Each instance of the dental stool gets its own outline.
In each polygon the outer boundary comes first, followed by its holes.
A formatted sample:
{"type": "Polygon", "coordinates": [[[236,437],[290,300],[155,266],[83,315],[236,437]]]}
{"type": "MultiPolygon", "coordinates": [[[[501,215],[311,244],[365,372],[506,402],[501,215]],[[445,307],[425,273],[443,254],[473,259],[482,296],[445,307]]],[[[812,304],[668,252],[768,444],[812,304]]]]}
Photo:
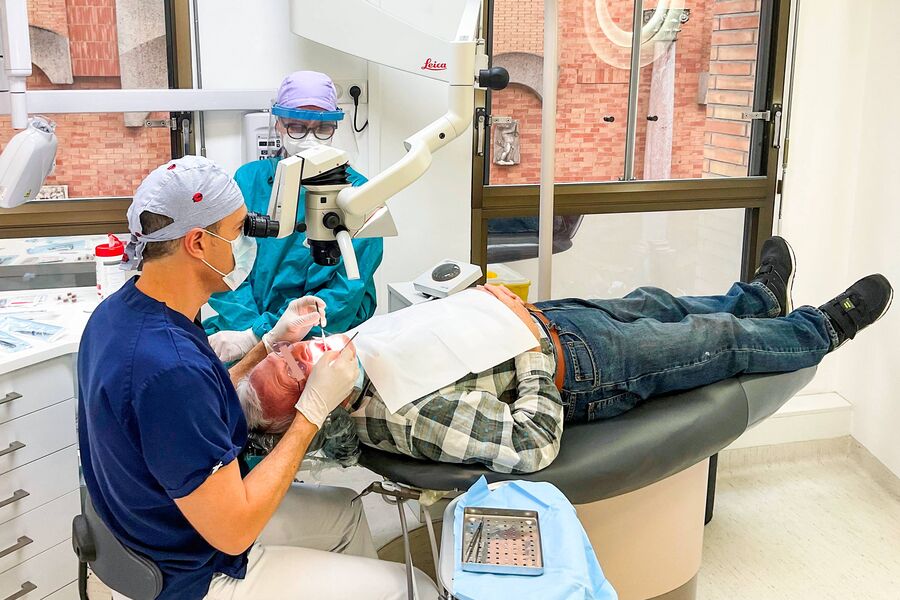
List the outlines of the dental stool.
{"type": "Polygon", "coordinates": [[[79,592],[81,600],[87,600],[86,587],[87,566],[89,565],[98,578],[113,591],[113,600],[154,600],[160,593],[163,581],[162,574],[157,566],[151,561],[127,548],[119,541],[98,516],[86,491],[84,489],[82,514],[74,517],[72,531],[72,541],[75,552],[79,559],[79,592]]]}
{"type": "MultiPolygon", "coordinates": [[[[694,600],[700,564],[709,472],[709,458],[725,448],[751,427],[771,415],[814,378],[815,367],[791,373],[740,376],[692,390],[652,399],[613,419],[566,426],[557,460],[540,472],[521,476],[496,473],[479,466],[428,462],[365,447],[359,462],[394,485],[375,484],[376,491],[401,503],[416,499],[423,489],[460,493],[466,490],[482,475],[490,482],[517,479],[551,482],[574,504],[603,569],[622,600],[694,600]]],[[[410,553],[405,517],[400,509],[407,561],[410,553]]],[[[444,577],[439,578],[449,592],[453,585],[444,577]]],[[[434,534],[429,520],[427,529],[435,549],[434,534]]]]}

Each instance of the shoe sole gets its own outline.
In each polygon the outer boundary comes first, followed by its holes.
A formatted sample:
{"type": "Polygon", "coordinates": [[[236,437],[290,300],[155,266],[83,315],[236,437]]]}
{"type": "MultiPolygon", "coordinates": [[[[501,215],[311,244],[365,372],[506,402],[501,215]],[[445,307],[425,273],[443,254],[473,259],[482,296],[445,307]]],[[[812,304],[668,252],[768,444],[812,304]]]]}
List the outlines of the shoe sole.
{"type": "Polygon", "coordinates": [[[886,313],[890,307],[892,303],[894,295],[894,291],[891,286],[890,292],[890,296],[886,305],[882,312],[872,323],[874,323],[881,319],[886,313]]]}
{"type": "Polygon", "coordinates": [[[792,289],[796,272],[797,265],[794,251],[790,243],[782,238],[789,251],[791,260],[791,273],[786,284],[786,305],[783,316],[790,314],[793,310],[792,289]]]}

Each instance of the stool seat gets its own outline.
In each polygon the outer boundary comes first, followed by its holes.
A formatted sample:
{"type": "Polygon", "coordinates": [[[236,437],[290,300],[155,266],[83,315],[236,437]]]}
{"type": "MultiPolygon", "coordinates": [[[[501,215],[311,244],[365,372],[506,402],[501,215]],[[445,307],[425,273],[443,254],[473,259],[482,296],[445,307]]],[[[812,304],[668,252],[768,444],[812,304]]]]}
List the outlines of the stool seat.
{"type": "Polygon", "coordinates": [[[559,488],[573,504],[587,504],[636,490],[671,476],[719,452],[755,424],[772,414],[812,380],[816,369],[810,368],[795,372],[775,374],[743,375],[691,390],[652,399],[613,419],[565,426],[560,452],[553,464],[538,472],[524,475],[495,473],[480,465],[464,465],[426,461],[365,447],[359,461],[361,465],[392,481],[423,489],[450,491],[465,491],[482,475],[490,482],[518,479],[550,482],[559,488]]]}

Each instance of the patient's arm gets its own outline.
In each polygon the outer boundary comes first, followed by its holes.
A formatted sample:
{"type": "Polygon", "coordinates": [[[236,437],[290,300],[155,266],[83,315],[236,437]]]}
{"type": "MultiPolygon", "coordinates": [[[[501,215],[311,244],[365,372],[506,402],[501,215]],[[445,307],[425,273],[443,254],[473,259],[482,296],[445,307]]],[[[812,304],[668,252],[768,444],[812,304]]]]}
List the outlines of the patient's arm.
{"type": "Polygon", "coordinates": [[[365,422],[358,428],[361,441],[370,445],[397,450],[415,457],[454,463],[482,463],[494,471],[524,473],[537,471],[549,465],[558,454],[564,413],[559,392],[554,384],[554,361],[548,347],[548,353],[529,351],[514,358],[517,388],[513,390],[514,402],[508,404],[486,389],[493,389],[491,371],[478,375],[479,384],[456,383],[402,408],[392,416],[380,400],[370,402],[354,418],[364,416],[365,422]]]}

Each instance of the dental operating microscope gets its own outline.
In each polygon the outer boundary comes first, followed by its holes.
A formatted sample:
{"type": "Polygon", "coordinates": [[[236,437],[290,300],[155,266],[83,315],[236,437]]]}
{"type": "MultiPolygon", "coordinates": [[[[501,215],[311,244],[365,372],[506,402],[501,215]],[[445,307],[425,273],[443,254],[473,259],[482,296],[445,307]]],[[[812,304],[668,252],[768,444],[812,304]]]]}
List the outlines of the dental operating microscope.
{"type": "Polygon", "coordinates": [[[257,237],[282,238],[302,231],[315,263],[334,267],[342,258],[349,279],[359,279],[359,274],[352,239],[397,235],[385,202],[417,180],[431,166],[433,154],[464,133],[473,124],[475,88],[503,90],[510,80],[507,71],[499,67],[489,68],[484,42],[480,37],[482,0],[466,0],[456,37],[450,43],[431,36],[363,0],[335,0],[325,3],[314,0],[292,0],[292,31],[309,39],[374,62],[448,83],[448,110],[444,115],[404,141],[407,152],[401,159],[361,186],[353,187],[347,181],[348,154],[338,149],[326,146],[316,146],[280,161],[277,166],[267,215],[249,215],[245,225],[245,234],[257,237]],[[306,191],[304,222],[297,222],[302,186],[306,191]],[[356,14],[352,22],[331,16],[356,14]],[[385,39],[397,40],[398,44],[384,44],[385,39]],[[342,24],[339,32],[333,25],[336,21],[342,24]],[[328,23],[328,27],[319,27],[319,22],[328,23]]]}

